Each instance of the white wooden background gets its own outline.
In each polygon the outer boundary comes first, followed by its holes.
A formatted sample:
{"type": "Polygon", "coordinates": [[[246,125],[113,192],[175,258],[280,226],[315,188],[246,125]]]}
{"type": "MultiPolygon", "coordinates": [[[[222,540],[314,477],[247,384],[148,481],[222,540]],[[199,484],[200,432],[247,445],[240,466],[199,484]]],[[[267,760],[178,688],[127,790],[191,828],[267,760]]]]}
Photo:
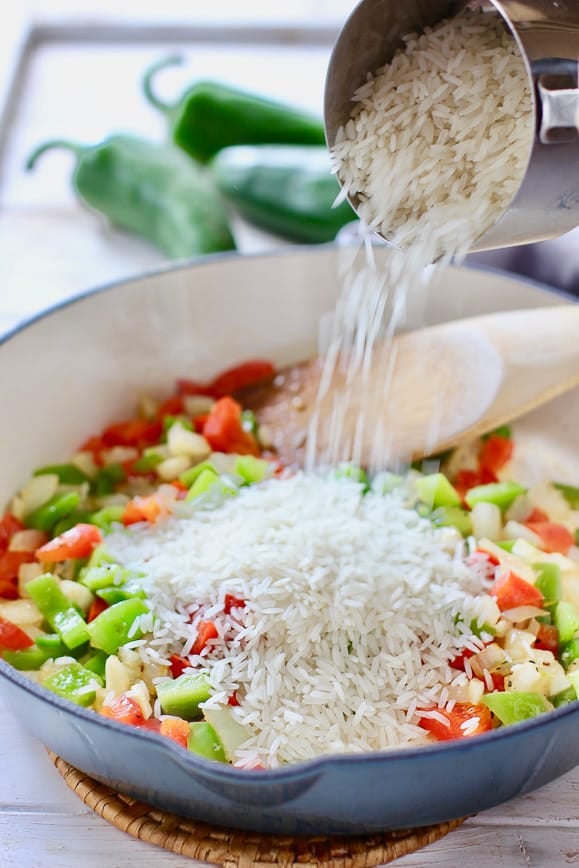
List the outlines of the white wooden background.
{"type": "MultiPolygon", "coordinates": [[[[168,70],[159,84],[168,99],[178,92],[181,84],[199,74],[216,75],[319,111],[328,49],[323,47],[267,47],[164,45],[80,45],[64,41],[38,44],[26,65],[9,125],[5,127],[0,175],[0,331],[34,311],[76,291],[156,265],[163,256],[136,240],[110,231],[97,217],[79,208],[69,190],[70,154],[47,155],[35,174],[27,176],[22,168],[27,153],[41,140],[58,135],[91,142],[126,126],[143,135],[163,136],[162,120],[138,97],[139,75],[148,62],[181,46],[189,59],[185,70],[168,70]]],[[[68,789],[47,758],[42,746],[24,733],[2,702],[0,685],[0,868],[125,868],[187,868],[194,863],[129,838],[89,811],[68,789]]],[[[418,868],[552,868],[579,864],[579,769],[537,793],[472,818],[459,830],[421,853],[399,860],[396,865],[418,868]]],[[[195,0],[138,0],[96,0],[79,4],[70,0],[53,0],[49,6],[40,0],[6,0],[0,32],[0,73],[7,70],[18,43],[19,26],[15,11],[46,20],[85,20],[92,15],[97,20],[186,20],[190,23],[284,23],[337,26],[353,4],[348,0],[296,0],[286,9],[265,0],[215,0],[209,5],[195,0]]],[[[242,251],[268,249],[280,242],[238,225],[238,237],[242,251]]],[[[0,78],[0,101],[8,89],[8,74],[0,78]]]]}

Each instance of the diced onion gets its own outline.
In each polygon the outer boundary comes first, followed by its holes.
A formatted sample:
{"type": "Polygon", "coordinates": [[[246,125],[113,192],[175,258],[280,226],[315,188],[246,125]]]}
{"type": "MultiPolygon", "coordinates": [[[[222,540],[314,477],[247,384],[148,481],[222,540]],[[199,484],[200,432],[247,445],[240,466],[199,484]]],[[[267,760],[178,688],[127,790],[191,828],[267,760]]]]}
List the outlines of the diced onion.
{"type": "Polygon", "coordinates": [[[36,563],[21,564],[18,571],[18,590],[20,597],[30,597],[25,587],[29,582],[43,573],[44,569],[42,565],[35,562],[36,563]]]}
{"type": "Polygon", "coordinates": [[[33,601],[22,599],[0,602],[0,616],[20,627],[39,626],[43,623],[43,617],[33,601]]]}
{"type": "Polygon", "coordinates": [[[20,493],[20,497],[22,502],[22,512],[25,517],[43,505],[55,495],[59,485],[59,477],[55,474],[42,474],[31,479],[24,487],[20,493]]]}
{"type": "Polygon", "coordinates": [[[158,465],[156,469],[156,473],[160,479],[166,482],[169,482],[176,479],[191,466],[191,460],[187,457],[182,455],[172,457],[165,460],[158,465]]]}
{"type": "Polygon", "coordinates": [[[502,613],[504,618],[506,618],[514,624],[518,624],[536,617],[541,617],[545,615],[545,611],[538,607],[530,605],[522,605],[505,611],[502,613]]]}
{"type": "Polygon", "coordinates": [[[530,543],[535,546],[540,547],[541,543],[540,537],[523,524],[513,520],[510,520],[506,522],[504,529],[504,535],[506,539],[522,539],[530,543]]]}
{"type": "Polygon", "coordinates": [[[188,395],[184,397],[183,404],[186,415],[193,417],[207,415],[211,410],[215,403],[214,399],[208,396],[198,395],[188,395]]]}
{"type": "Polygon", "coordinates": [[[469,659],[474,673],[482,679],[485,669],[491,672],[495,670],[500,666],[506,662],[506,656],[504,650],[495,643],[491,643],[480,652],[474,655],[469,659]]]}
{"type": "Polygon", "coordinates": [[[529,496],[526,493],[516,498],[504,515],[507,521],[525,522],[531,514],[533,510],[533,506],[529,496]]]}
{"type": "Polygon", "coordinates": [[[22,552],[35,552],[39,547],[45,543],[47,538],[41,531],[33,529],[28,529],[19,531],[12,536],[9,546],[9,551],[22,552]]]}
{"type": "Polygon", "coordinates": [[[483,538],[487,538],[493,541],[500,540],[502,533],[502,517],[501,512],[498,506],[494,504],[485,502],[480,502],[475,504],[470,515],[471,519],[473,536],[478,539],[483,538]]]}
{"type": "Polygon", "coordinates": [[[61,589],[64,594],[72,603],[76,605],[86,614],[90,608],[93,599],[93,595],[91,591],[83,585],[76,581],[72,581],[64,578],[61,583],[61,589]]]}
{"type": "Polygon", "coordinates": [[[210,455],[211,449],[206,439],[201,435],[187,429],[179,423],[175,423],[169,430],[167,436],[167,446],[171,456],[184,456],[195,462],[200,462],[206,459],[210,455]]]}
{"type": "Polygon", "coordinates": [[[106,691],[116,697],[128,691],[131,686],[131,676],[128,669],[119,659],[116,655],[112,655],[107,658],[105,665],[105,683],[106,691]]]}
{"type": "Polygon", "coordinates": [[[138,458],[139,454],[138,450],[134,447],[122,446],[116,446],[102,452],[101,455],[102,460],[105,466],[116,464],[122,464],[126,462],[132,461],[138,458]]]}

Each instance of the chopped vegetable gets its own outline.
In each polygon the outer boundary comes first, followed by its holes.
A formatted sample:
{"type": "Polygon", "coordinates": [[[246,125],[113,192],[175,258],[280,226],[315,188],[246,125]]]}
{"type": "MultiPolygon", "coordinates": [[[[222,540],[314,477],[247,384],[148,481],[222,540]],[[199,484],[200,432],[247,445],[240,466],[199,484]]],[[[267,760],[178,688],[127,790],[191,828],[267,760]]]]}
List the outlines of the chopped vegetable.
{"type": "Polygon", "coordinates": [[[420,500],[432,509],[436,509],[440,507],[456,507],[460,506],[461,498],[456,490],[441,472],[416,479],[416,489],[420,500]]]}
{"type": "Polygon", "coordinates": [[[480,485],[470,489],[466,495],[465,500],[469,507],[473,508],[476,503],[483,502],[495,503],[504,513],[519,496],[526,493],[526,489],[517,483],[513,482],[498,482],[484,485],[480,485]]]}
{"type": "Polygon", "coordinates": [[[18,626],[0,616],[0,652],[6,650],[19,651],[31,647],[34,643],[28,634],[18,626]]]}
{"type": "Polygon", "coordinates": [[[491,715],[488,709],[484,705],[476,704],[457,703],[451,711],[444,709],[419,709],[417,713],[419,717],[419,724],[439,741],[443,741],[474,736],[492,729],[491,715]],[[421,711],[435,711],[443,720],[437,718],[420,716],[421,711]]]}
{"type": "Polygon", "coordinates": [[[175,679],[159,682],[156,686],[157,693],[163,713],[177,716],[189,721],[198,719],[201,715],[200,704],[207,701],[211,694],[211,689],[207,675],[203,673],[196,674],[184,674],[175,679]]]}
{"type": "Polygon", "coordinates": [[[94,703],[96,696],[96,689],[102,685],[102,679],[94,672],[82,666],[78,663],[70,663],[57,669],[53,674],[42,680],[43,686],[60,696],[84,707],[89,707],[94,703]]]}
{"type": "Polygon", "coordinates": [[[243,455],[259,456],[259,449],[255,438],[243,429],[241,417],[241,407],[236,401],[229,397],[223,397],[217,401],[209,413],[203,429],[203,435],[209,443],[213,450],[228,453],[235,453],[243,455]]]}
{"type": "Polygon", "coordinates": [[[495,692],[483,696],[481,702],[488,707],[501,723],[509,725],[533,718],[546,711],[548,707],[543,696],[537,693],[517,692],[495,692]]]}
{"type": "Polygon", "coordinates": [[[89,639],[89,630],[85,621],[61,590],[58,580],[51,574],[44,574],[27,583],[27,591],[49,624],[59,635],[67,648],[74,649],[85,644],[89,639]]]}
{"type": "Polygon", "coordinates": [[[221,743],[213,727],[207,722],[190,723],[190,731],[188,741],[188,750],[204,758],[222,762],[228,762],[221,743]]]}
{"type": "Polygon", "coordinates": [[[544,599],[541,591],[537,588],[511,571],[505,571],[496,579],[494,584],[489,593],[496,598],[500,611],[506,611],[521,606],[535,606],[542,607],[544,599]]]}
{"type": "Polygon", "coordinates": [[[136,598],[123,601],[109,607],[88,624],[88,632],[92,647],[104,651],[109,654],[115,654],[119,648],[128,642],[142,637],[143,632],[136,623],[138,618],[149,613],[151,609],[141,600],[136,598]]]}
{"type": "Polygon", "coordinates": [[[52,563],[68,559],[87,558],[102,541],[102,535],[97,527],[91,524],[77,524],[72,528],[44,545],[36,552],[37,559],[42,563],[52,563]]]}

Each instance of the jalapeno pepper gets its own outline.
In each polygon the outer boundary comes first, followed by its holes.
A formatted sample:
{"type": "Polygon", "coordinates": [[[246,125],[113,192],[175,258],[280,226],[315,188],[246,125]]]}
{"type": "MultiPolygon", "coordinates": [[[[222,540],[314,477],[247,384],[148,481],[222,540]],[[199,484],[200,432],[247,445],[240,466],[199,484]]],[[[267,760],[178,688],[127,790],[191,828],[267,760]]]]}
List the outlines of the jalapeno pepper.
{"type": "Polygon", "coordinates": [[[319,118],[301,110],[215,81],[199,81],[186,91],[174,105],[167,104],[160,100],[153,90],[153,79],[160,70],[183,62],[181,57],[169,57],[151,66],[144,75],[143,90],[148,102],[167,116],[174,141],[181,149],[200,162],[207,162],[223,148],[236,145],[277,143],[284,144],[323,145],[325,141],[323,124],[319,118]]]}
{"type": "Polygon", "coordinates": [[[224,195],[248,221],[266,230],[293,241],[304,243],[324,243],[332,241],[343,226],[355,220],[356,216],[348,202],[344,201],[334,208],[334,203],[339,193],[339,185],[331,170],[327,149],[320,147],[261,145],[256,147],[234,147],[225,149],[218,154],[211,165],[217,184],[224,195]]]}
{"type": "Polygon", "coordinates": [[[107,217],[112,224],[123,228],[153,243],[171,258],[186,258],[208,253],[234,249],[235,245],[220,196],[210,176],[177,149],[126,135],[116,135],[95,146],[83,146],[62,140],[50,141],[38,147],[28,159],[27,168],[32,169],[41,155],[50,149],[63,148],[72,151],[78,160],[73,175],[73,185],[81,200],[107,217]]]}

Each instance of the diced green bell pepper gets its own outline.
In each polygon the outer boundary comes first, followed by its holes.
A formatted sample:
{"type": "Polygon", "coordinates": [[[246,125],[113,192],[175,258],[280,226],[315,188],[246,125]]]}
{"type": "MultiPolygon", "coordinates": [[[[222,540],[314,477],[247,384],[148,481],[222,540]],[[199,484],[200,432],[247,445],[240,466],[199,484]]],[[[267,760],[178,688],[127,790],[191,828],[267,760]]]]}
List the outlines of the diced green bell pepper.
{"type": "Polygon", "coordinates": [[[117,564],[111,563],[88,568],[82,572],[79,582],[90,590],[96,592],[104,588],[123,586],[130,575],[129,571],[125,568],[117,564]]]}
{"type": "Polygon", "coordinates": [[[259,428],[259,424],[256,416],[254,412],[250,410],[242,410],[241,419],[241,423],[243,430],[255,437],[257,436],[259,428]]]}
{"type": "Polygon", "coordinates": [[[28,515],[25,519],[26,526],[32,528],[51,534],[56,524],[72,513],[76,511],[80,503],[80,495],[76,492],[66,492],[56,494],[40,507],[28,515]]]}
{"type": "Polygon", "coordinates": [[[570,685],[570,687],[550,699],[555,708],[561,707],[569,704],[577,700],[577,695],[574,687],[570,685]]]}
{"type": "Polygon", "coordinates": [[[567,669],[579,658],[579,639],[572,639],[572,640],[561,646],[560,655],[560,661],[564,668],[567,669]]]}
{"type": "Polygon", "coordinates": [[[27,591],[48,623],[60,636],[64,644],[70,649],[78,648],[89,640],[89,634],[88,627],[84,619],[61,590],[58,580],[52,574],[48,573],[36,578],[27,583],[27,591]]]}
{"type": "Polygon", "coordinates": [[[55,525],[52,531],[53,536],[58,536],[64,533],[80,523],[88,523],[90,520],[90,512],[86,510],[75,510],[75,511],[62,519],[55,525]]]}
{"type": "Polygon", "coordinates": [[[469,536],[472,532],[472,525],[469,513],[459,507],[451,506],[437,508],[431,513],[430,518],[434,525],[438,527],[454,527],[465,537],[469,536]]]}
{"type": "Polygon", "coordinates": [[[198,476],[191,486],[185,500],[190,501],[195,499],[203,494],[207,493],[214,485],[220,483],[220,476],[216,472],[209,469],[204,469],[198,476]]]}
{"type": "Polygon", "coordinates": [[[561,599],[562,593],[562,584],[561,571],[559,565],[554,563],[546,562],[544,563],[537,563],[532,566],[538,576],[534,584],[542,593],[545,601],[543,606],[553,615],[557,605],[561,599]]]}
{"type": "Polygon", "coordinates": [[[163,713],[177,716],[189,721],[197,719],[201,716],[200,704],[208,700],[211,694],[209,679],[205,673],[181,674],[178,678],[157,683],[156,689],[163,713]]]}
{"type": "Polygon", "coordinates": [[[523,692],[495,692],[483,696],[480,701],[487,706],[500,721],[504,725],[511,725],[535,717],[549,709],[543,696],[535,693],[523,692]]]}
{"type": "Polygon", "coordinates": [[[370,489],[370,483],[366,471],[362,468],[354,464],[347,463],[343,463],[336,468],[334,475],[336,479],[347,479],[362,485],[364,493],[370,489]]]}
{"type": "Polygon", "coordinates": [[[210,461],[204,461],[190,468],[179,476],[179,480],[185,485],[190,488],[205,471],[211,471],[216,478],[218,475],[217,470],[210,461]]]}
{"type": "Polygon", "coordinates": [[[567,672],[567,676],[571,682],[575,691],[577,700],[579,700],[579,670],[575,670],[570,672],[567,672]]]}
{"type": "Polygon", "coordinates": [[[202,722],[190,723],[190,732],[188,742],[188,750],[193,753],[204,758],[224,763],[228,762],[227,761],[223,747],[213,727],[208,722],[202,722]]]}
{"type": "Polygon", "coordinates": [[[81,661],[83,666],[87,669],[97,674],[100,678],[104,679],[105,677],[107,654],[102,651],[97,651],[88,655],[81,661]]]}
{"type": "Polygon", "coordinates": [[[16,651],[5,650],[1,655],[3,660],[11,665],[16,669],[20,671],[38,671],[44,663],[59,656],[67,656],[71,652],[65,651],[65,654],[57,653],[53,649],[34,646],[27,649],[16,651]]]}
{"type": "Polygon", "coordinates": [[[105,651],[108,655],[115,654],[120,647],[131,641],[140,639],[143,634],[142,630],[134,623],[137,618],[150,612],[149,608],[142,600],[134,598],[117,603],[104,611],[88,624],[88,629],[91,647],[105,651]]]}
{"type": "Polygon", "coordinates": [[[134,581],[125,584],[119,587],[108,587],[96,590],[96,595],[102,599],[110,606],[125,600],[138,598],[139,599],[146,599],[146,593],[138,582],[134,581]]]}
{"type": "Polygon", "coordinates": [[[235,473],[242,478],[244,483],[248,485],[255,484],[263,481],[270,466],[268,462],[250,455],[238,456],[235,462],[235,473]]]}
{"type": "Polygon", "coordinates": [[[496,543],[499,547],[508,552],[512,553],[514,547],[517,541],[518,540],[509,539],[511,540],[503,540],[496,543]]]}
{"type": "Polygon", "coordinates": [[[579,509],[579,487],[572,486],[562,483],[554,482],[552,486],[561,493],[571,508],[572,509],[579,509]]]}
{"type": "Polygon", "coordinates": [[[164,460],[164,456],[154,447],[149,447],[143,451],[142,455],[133,465],[135,471],[142,473],[146,473],[154,471],[159,464],[164,460]]]}
{"type": "Polygon", "coordinates": [[[461,503],[461,498],[456,490],[445,476],[441,473],[436,473],[418,478],[415,483],[417,493],[421,501],[433,510],[442,507],[458,507],[461,503]]]}
{"type": "Polygon", "coordinates": [[[573,640],[579,631],[579,614],[573,605],[565,601],[561,601],[557,603],[554,612],[554,622],[559,632],[559,639],[560,645],[564,645],[573,640]]]}
{"type": "Polygon", "coordinates": [[[117,485],[125,481],[127,477],[127,475],[123,467],[117,463],[113,463],[100,468],[92,483],[92,492],[98,497],[112,494],[116,489],[117,485]]]}
{"type": "Polygon", "coordinates": [[[103,508],[91,514],[88,521],[103,530],[109,531],[113,523],[120,523],[125,510],[124,506],[115,504],[103,508]]]}
{"type": "Polygon", "coordinates": [[[43,467],[38,469],[34,472],[34,476],[38,476],[50,474],[58,476],[59,482],[64,485],[80,485],[90,480],[89,477],[73,464],[58,464],[43,467]]]}
{"type": "Polygon", "coordinates": [[[40,634],[35,640],[35,644],[40,648],[50,650],[52,655],[56,657],[65,655],[71,653],[64,645],[60,636],[57,632],[50,634],[40,634]]]}
{"type": "Polygon", "coordinates": [[[465,500],[468,506],[472,509],[477,503],[484,502],[492,503],[499,507],[504,513],[518,497],[526,493],[526,489],[518,483],[509,481],[503,482],[491,483],[474,487],[469,490],[466,495],[465,500]]]}
{"type": "Polygon", "coordinates": [[[43,686],[60,696],[84,707],[89,707],[94,703],[96,696],[96,689],[103,685],[103,681],[95,672],[88,669],[75,662],[62,667],[42,681],[43,686]]]}

